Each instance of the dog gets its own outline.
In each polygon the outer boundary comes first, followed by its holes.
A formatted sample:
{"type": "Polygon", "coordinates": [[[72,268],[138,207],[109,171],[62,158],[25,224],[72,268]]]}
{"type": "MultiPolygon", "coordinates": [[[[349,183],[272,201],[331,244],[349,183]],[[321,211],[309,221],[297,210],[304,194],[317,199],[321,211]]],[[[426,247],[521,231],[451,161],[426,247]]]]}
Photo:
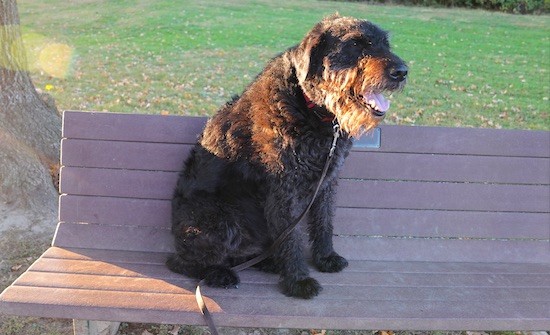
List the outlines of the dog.
{"type": "MultiPolygon", "coordinates": [[[[273,58],[242,94],[226,104],[208,122],[179,174],[172,201],[172,231],[175,241],[175,251],[165,262],[170,270],[194,278],[202,279],[211,287],[237,287],[240,281],[237,273],[230,268],[263,253],[300,216],[311,200],[332,143],[334,126],[338,124],[340,132],[328,170],[307,217],[307,231],[310,239],[313,265],[321,272],[340,272],[349,263],[334,250],[332,242],[334,203],[338,174],[352,146],[353,139],[362,135],[382,121],[390,103],[382,94],[402,90],[409,71],[404,61],[391,51],[387,32],[369,21],[340,16],[336,14],[317,23],[301,42],[273,58]]],[[[299,233],[292,232],[270,257],[257,265],[262,270],[279,273],[281,291],[288,296],[307,299],[317,296],[323,288],[310,274],[299,233]]]]}

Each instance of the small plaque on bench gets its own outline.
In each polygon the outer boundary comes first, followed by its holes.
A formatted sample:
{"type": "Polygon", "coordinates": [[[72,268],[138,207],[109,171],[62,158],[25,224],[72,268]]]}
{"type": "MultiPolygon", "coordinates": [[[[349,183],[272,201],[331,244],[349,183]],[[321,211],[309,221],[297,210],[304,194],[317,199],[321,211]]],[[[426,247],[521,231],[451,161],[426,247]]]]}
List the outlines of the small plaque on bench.
{"type": "Polygon", "coordinates": [[[368,132],[368,133],[362,136],[358,139],[354,140],[353,146],[355,147],[366,148],[380,148],[381,144],[381,129],[377,127],[368,132]]]}

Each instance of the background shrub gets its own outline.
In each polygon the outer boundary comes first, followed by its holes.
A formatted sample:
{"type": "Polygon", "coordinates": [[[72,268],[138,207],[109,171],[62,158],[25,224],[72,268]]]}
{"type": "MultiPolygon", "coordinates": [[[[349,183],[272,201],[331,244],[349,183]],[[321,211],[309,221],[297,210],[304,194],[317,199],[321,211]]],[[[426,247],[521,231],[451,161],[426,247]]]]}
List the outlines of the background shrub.
{"type": "MultiPolygon", "coordinates": [[[[550,6],[550,0],[372,0],[373,2],[399,4],[406,5],[438,6],[441,7],[460,7],[482,9],[520,14],[544,14],[549,12],[550,6]]],[[[350,1],[362,1],[360,0],[347,0],[350,1]]]]}

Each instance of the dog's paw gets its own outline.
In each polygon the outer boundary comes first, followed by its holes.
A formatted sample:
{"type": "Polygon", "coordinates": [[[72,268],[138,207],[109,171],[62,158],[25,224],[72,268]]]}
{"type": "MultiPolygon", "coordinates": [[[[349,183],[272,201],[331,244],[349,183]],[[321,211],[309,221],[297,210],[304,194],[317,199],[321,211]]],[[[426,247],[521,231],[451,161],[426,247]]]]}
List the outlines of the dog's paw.
{"type": "Polygon", "coordinates": [[[228,288],[238,288],[240,280],[237,274],[232,270],[226,267],[222,266],[212,266],[207,268],[204,272],[204,278],[206,285],[211,287],[228,288]]]}
{"type": "Polygon", "coordinates": [[[305,299],[310,299],[318,295],[322,290],[322,286],[314,278],[308,277],[302,280],[294,281],[282,281],[281,283],[282,289],[284,294],[288,296],[305,299]]]}
{"type": "Polygon", "coordinates": [[[319,271],[333,273],[342,271],[346,267],[348,266],[348,262],[345,258],[340,256],[337,254],[333,254],[329,256],[321,258],[315,261],[315,264],[319,270],[319,271]]]}

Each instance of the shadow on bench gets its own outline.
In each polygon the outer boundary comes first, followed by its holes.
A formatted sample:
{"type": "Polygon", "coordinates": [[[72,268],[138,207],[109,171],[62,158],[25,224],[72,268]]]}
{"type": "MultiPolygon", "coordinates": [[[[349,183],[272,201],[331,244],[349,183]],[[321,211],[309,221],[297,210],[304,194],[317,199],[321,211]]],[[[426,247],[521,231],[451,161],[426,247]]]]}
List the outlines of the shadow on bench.
{"type": "MultiPolygon", "coordinates": [[[[339,274],[311,273],[325,288],[317,298],[307,301],[285,297],[277,288],[278,276],[248,269],[241,274],[242,285],[238,290],[202,288],[217,326],[340,329],[449,330],[550,330],[550,132],[538,131],[391,126],[381,126],[381,147],[376,149],[376,138],[365,138],[358,142],[346,163],[339,185],[334,241],[336,250],[350,261],[349,267],[339,274]]],[[[195,281],[170,272],[163,263],[174,245],[170,232],[170,199],[182,161],[205,123],[205,118],[101,113],[65,112],[62,144],[59,223],[52,246],[0,296],[0,313],[5,314],[110,321],[204,325],[194,298],[195,281]]],[[[97,333],[99,323],[76,321],[77,333],[97,333]]]]}

